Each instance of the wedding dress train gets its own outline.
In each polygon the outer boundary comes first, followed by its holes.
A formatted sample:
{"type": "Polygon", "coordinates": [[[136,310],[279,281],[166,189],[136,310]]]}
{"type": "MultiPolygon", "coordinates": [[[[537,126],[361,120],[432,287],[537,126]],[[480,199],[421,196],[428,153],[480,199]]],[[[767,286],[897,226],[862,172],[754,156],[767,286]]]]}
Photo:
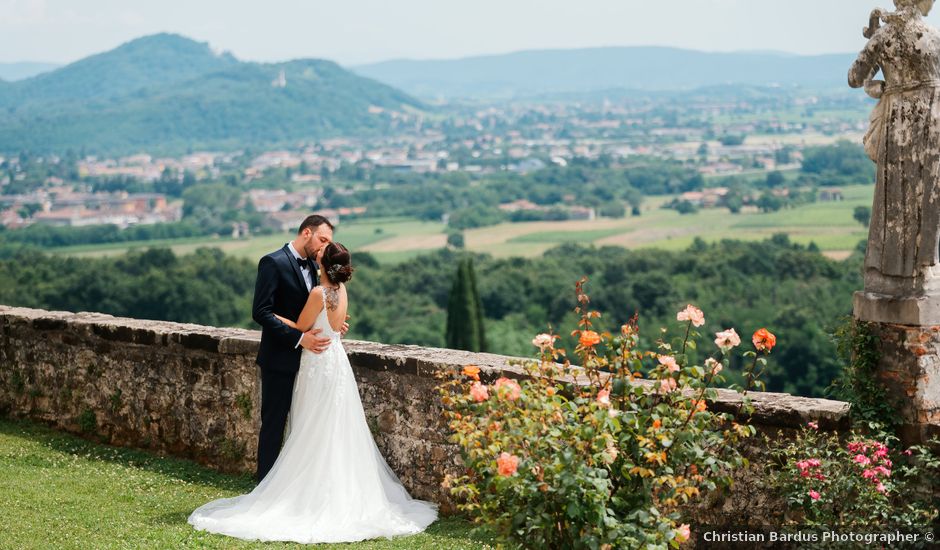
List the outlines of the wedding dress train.
{"type": "Polygon", "coordinates": [[[366,420],[355,380],[339,334],[330,327],[324,307],[314,324],[333,340],[321,355],[303,351],[292,399],[288,435],[277,460],[268,474],[250,494],[208,502],[194,511],[187,520],[197,529],[244,539],[268,541],[291,541],[305,543],[361,541],[365,539],[413,534],[422,531],[437,518],[437,504],[411,498],[376,446],[366,420]]]}

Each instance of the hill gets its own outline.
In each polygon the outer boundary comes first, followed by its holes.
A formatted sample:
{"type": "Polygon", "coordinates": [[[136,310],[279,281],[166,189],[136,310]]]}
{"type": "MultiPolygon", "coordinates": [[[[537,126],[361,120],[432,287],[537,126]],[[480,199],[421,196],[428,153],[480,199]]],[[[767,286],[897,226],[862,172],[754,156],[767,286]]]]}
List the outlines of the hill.
{"type": "Polygon", "coordinates": [[[386,112],[420,108],[423,104],[398,90],[352,73],[329,61],[311,59],[269,64],[239,61],[229,54],[213,52],[207,45],[177,35],[161,34],[138,39],[105,53],[92,56],[51,72],[0,86],[0,151],[34,150],[39,152],[78,149],[98,153],[125,153],[143,150],[155,152],[179,152],[194,147],[235,148],[351,134],[367,134],[387,131],[396,120],[386,112]]]}
{"type": "Polygon", "coordinates": [[[798,86],[816,89],[845,89],[845,76],[854,56],[847,54],[804,56],[773,52],[714,53],[663,47],[606,47],[568,50],[539,50],[448,60],[396,60],[354,67],[354,71],[418,96],[432,98],[485,97],[495,98],[518,97],[564,92],[589,92],[614,89],[649,90],[676,90],[728,84],[798,86]]]}

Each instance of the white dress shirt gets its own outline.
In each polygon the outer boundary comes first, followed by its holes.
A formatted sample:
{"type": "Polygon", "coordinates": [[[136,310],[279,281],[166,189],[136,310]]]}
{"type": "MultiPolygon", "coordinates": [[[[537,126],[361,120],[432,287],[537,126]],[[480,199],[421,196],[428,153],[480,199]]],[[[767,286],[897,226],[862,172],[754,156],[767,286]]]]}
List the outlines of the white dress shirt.
{"type": "MultiPolygon", "coordinates": [[[[301,271],[308,291],[312,290],[313,282],[312,270],[308,267],[301,267],[301,271]]],[[[287,245],[290,251],[293,255],[295,259],[302,259],[302,258],[298,251],[293,246],[292,242],[288,242],[287,245]]],[[[295,346],[295,348],[300,346],[303,337],[303,333],[295,346]]],[[[312,259],[307,259],[312,262],[312,259]]]]}

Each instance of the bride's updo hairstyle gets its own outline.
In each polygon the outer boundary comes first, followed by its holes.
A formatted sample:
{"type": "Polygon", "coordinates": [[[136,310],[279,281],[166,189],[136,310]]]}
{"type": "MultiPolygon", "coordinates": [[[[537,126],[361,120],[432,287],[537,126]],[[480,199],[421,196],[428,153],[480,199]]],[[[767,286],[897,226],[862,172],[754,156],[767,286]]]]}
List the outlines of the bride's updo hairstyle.
{"type": "Polygon", "coordinates": [[[321,268],[328,277],[330,281],[337,284],[346,282],[351,279],[354,269],[351,263],[351,255],[346,247],[339,243],[333,242],[326,246],[322,257],[321,268]]]}

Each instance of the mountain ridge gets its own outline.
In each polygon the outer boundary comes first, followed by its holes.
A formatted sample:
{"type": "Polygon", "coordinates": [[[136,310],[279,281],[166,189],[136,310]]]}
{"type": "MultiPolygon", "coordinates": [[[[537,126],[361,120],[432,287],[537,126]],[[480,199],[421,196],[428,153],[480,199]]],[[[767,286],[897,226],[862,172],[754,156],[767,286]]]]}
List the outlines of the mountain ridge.
{"type": "Polygon", "coordinates": [[[661,46],[613,46],[572,49],[521,50],[516,52],[440,60],[400,59],[350,67],[357,73],[380,81],[420,97],[431,98],[490,97],[523,97],[548,92],[591,92],[606,88],[661,90],[690,89],[717,84],[786,85],[831,89],[845,86],[845,76],[854,54],[828,54],[801,56],[784,52],[708,52],[661,46]]]}
{"type": "Polygon", "coordinates": [[[388,110],[425,109],[421,102],[396,89],[348,71],[330,60],[306,59],[275,63],[242,62],[230,54],[214,52],[207,44],[178,35],[164,33],[138,38],[108,51],[90,56],[48,73],[0,85],[0,151],[82,149],[95,152],[122,153],[140,150],[178,152],[197,146],[227,149],[354,134],[365,135],[387,131],[394,121],[390,115],[372,112],[373,105],[388,110]]]}

